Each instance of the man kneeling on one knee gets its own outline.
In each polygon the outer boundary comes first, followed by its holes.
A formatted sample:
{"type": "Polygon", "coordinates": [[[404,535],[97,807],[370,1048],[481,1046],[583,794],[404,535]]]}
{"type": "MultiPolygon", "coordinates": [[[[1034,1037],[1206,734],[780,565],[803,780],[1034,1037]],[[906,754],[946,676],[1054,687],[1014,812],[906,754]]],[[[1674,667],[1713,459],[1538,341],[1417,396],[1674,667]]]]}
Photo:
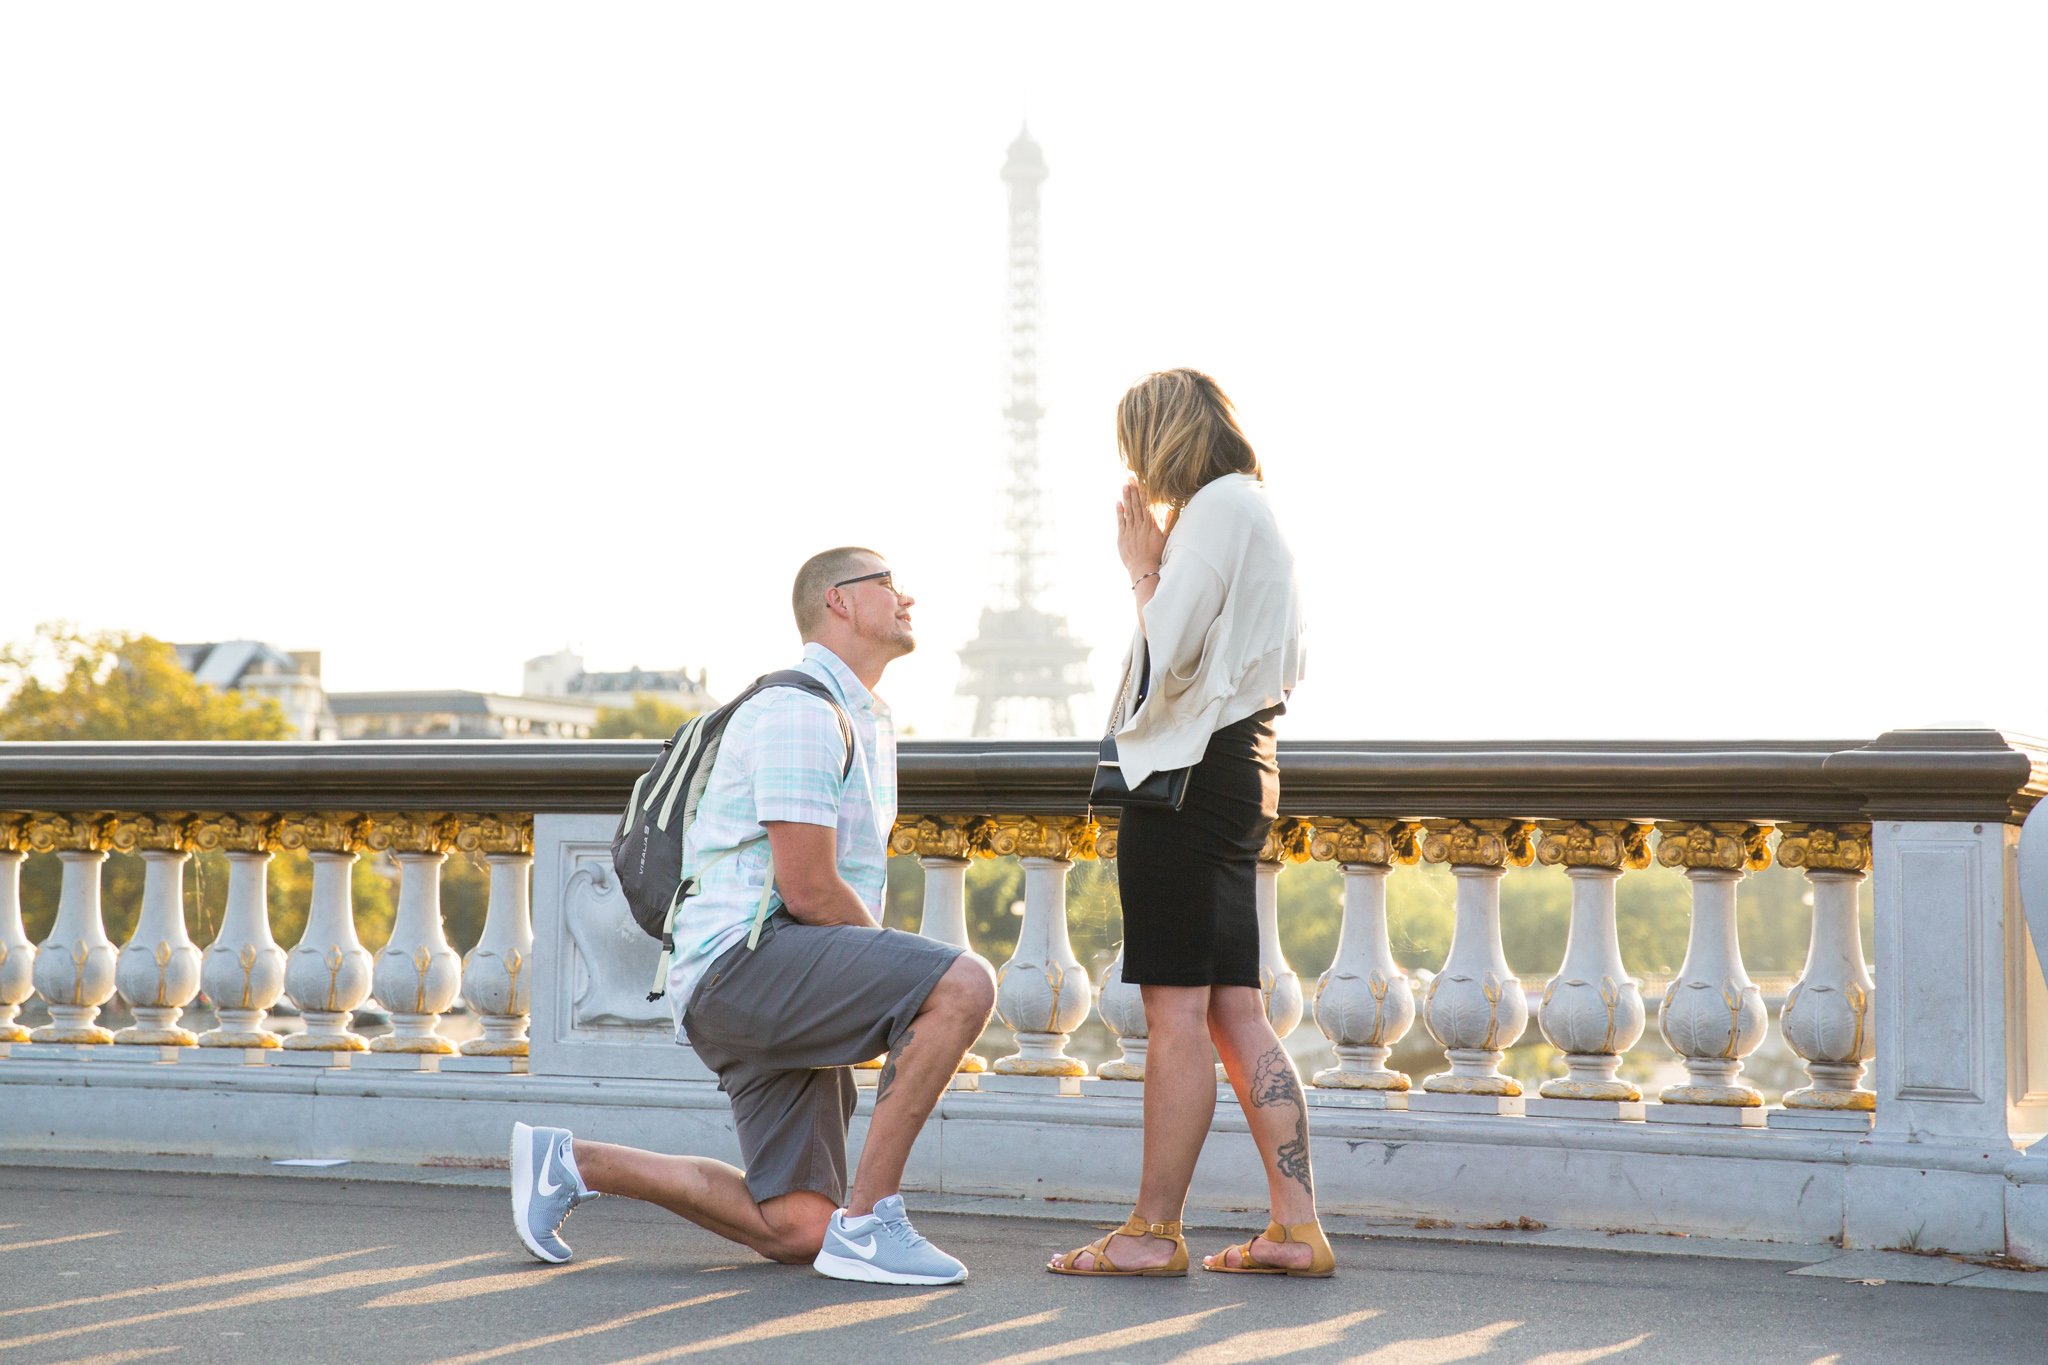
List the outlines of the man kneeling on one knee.
{"type": "Polygon", "coordinates": [[[850,768],[839,717],[825,700],[792,686],[765,689],[733,713],[685,845],[684,868],[701,870],[702,885],[678,916],[668,995],[682,1007],[679,1025],[730,1099],[745,1170],[708,1157],[665,1155],[573,1137],[567,1130],[515,1125],[512,1157],[515,1224],[528,1251],[548,1262],[570,1259],[558,1229],[573,1207],[603,1194],[651,1202],[777,1262],[810,1262],[826,1276],[883,1283],[940,1284],[966,1279],[966,1267],[916,1234],[898,1189],[911,1144],[992,1011],[995,980],[987,962],[972,953],[880,925],[890,835],[896,811],[895,737],[888,707],[872,693],[888,663],[915,648],[907,596],[875,552],[850,546],[814,555],[799,572],[792,599],[805,653],[796,667],[820,680],[838,698],[855,740],[850,768]],[[886,1053],[858,1169],[847,1186],[846,1134],[857,1099],[850,1066],[886,1053]],[[779,902],[751,948],[746,943],[771,874],[779,902]]]}

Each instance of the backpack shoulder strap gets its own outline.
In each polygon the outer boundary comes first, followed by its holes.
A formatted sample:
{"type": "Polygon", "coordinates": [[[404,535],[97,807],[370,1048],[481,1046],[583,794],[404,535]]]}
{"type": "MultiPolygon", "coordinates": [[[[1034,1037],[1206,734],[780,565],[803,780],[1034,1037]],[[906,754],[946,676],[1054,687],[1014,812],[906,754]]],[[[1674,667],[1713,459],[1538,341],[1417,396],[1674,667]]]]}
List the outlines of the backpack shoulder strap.
{"type": "Polygon", "coordinates": [[[850,775],[854,757],[855,741],[849,717],[837,699],[825,684],[808,673],[793,669],[771,672],[759,679],[749,691],[748,695],[770,687],[791,687],[808,693],[825,701],[832,709],[837,719],[846,753],[841,776],[842,782],[850,775]]]}

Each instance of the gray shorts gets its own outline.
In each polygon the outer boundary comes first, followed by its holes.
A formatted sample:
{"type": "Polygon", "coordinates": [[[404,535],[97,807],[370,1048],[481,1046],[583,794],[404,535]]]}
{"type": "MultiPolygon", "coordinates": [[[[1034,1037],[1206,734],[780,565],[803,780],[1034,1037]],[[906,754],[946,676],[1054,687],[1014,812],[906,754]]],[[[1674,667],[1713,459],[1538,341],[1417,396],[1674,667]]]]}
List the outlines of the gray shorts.
{"type": "Polygon", "coordinates": [[[962,950],[900,930],[805,925],[779,910],[765,923],[756,948],[741,943],[717,958],[691,996],[683,1019],[688,1038],[730,1099],[749,1189],[757,1203],[798,1190],[816,1191],[843,1206],[847,1182],[846,1135],[857,1097],[850,1067],[889,1052],[916,1016],[933,988],[962,950]]]}

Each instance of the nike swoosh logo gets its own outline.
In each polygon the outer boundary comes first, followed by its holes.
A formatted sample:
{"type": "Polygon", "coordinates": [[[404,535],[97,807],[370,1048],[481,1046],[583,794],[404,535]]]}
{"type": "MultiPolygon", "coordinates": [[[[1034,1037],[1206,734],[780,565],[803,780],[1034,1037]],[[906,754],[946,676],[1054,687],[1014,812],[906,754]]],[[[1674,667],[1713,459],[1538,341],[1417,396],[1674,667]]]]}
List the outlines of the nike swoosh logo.
{"type": "Polygon", "coordinates": [[[536,1181],[538,1193],[545,1197],[550,1197],[559,1191],[561,1187],[560,1182],[551,1182],[548,1177],[548,1167],[553,1154],[551,1150],[542,1160],[536,1181]]]}
{"type": "Polygon", "coordinates": [[[876,1253],[877,1245],[876,1239],[871,1235],[864,1244],[856,1242],[842,1233],[842,1239],[846,1246],[864,1259],[872,1260],[876,1253]]]}

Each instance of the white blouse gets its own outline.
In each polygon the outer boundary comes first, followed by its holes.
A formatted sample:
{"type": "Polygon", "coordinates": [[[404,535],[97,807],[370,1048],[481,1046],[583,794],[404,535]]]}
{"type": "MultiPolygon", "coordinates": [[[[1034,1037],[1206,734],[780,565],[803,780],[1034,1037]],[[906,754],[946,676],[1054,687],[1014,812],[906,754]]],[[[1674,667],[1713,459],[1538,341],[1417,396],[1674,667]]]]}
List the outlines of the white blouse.
{"type": "Polygon", "coordinates": [[[1199,762],[1213,733],[1284,700],[1304,672],[1304,621],[1292,554],[1279,530],[1261,482],[1249,474],[1229,474],[1209,482],[1188,501],[1165,544],[1157,589],[1142,611],[1142,627],[1134,632],[1115,715],[1124,717],[1115,734],[1124,780],[1134,787],[1151,774],[1199,762]],[[1147,699],[1134,717],[1128,713],[1137,691],[1137,662],[1150,641],[1150,673],[1147,699]]]}

